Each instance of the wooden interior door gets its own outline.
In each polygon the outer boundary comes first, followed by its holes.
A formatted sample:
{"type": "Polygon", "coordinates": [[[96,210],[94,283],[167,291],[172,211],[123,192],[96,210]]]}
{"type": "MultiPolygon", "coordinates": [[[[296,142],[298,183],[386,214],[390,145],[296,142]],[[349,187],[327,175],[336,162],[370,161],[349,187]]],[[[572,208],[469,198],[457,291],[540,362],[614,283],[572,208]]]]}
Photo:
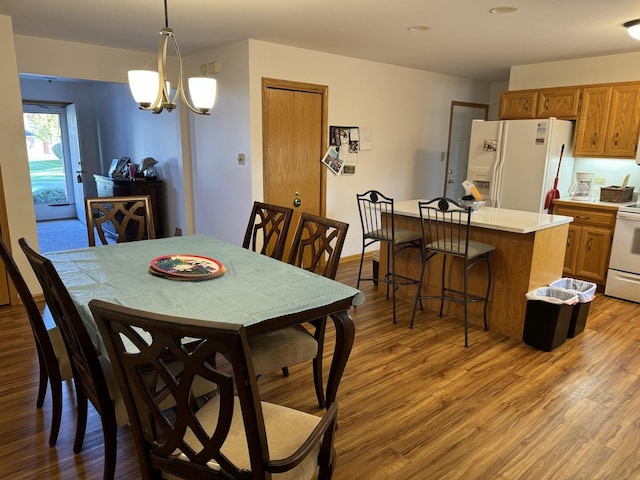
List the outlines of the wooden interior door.
{"type": "MultiPolygon", "coordinates": [[[[320,215],[325,215],[326,183],[326,168],[320,161],[327,146],[328,135],[327,116],[328,88],[324,86],[264,78],[262,84],[263,137],[263,170],[264,202],[295,208],[289,237],[288,246],[302,211],[320,215]]],[[[289,248],[287,247],[283,258],[287,259],[289,248]]]]}

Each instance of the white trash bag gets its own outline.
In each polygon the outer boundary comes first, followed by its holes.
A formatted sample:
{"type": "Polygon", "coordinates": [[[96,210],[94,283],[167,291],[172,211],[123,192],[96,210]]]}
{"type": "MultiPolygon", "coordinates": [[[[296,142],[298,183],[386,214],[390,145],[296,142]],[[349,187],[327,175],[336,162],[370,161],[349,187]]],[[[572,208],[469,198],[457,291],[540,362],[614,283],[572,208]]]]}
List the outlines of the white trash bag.
{"type": "Polygon", "coordinates": [[[578,301],[581,303],[587,303],[592,301],[595,297],[597,286],[595,283],[585,281],[571,278],[561,278],[549,284],[550,287],[561,288],[572,292],[578,295],[578,301]]]}
{"type": "Polygon", "coordinates": [[[578,303],[578,295],[575,293],[561,288],[547,287],[541,287],[537,289],[526,293],[527,300],[535,300],[555,304],[562,304],[573,305],[578,303]]]}

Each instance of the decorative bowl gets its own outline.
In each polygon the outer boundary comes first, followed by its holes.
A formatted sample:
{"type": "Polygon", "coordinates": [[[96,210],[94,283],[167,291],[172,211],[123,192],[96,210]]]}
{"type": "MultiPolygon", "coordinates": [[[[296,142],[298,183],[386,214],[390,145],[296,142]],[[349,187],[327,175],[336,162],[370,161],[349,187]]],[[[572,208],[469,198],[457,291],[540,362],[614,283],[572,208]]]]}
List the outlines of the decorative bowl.
{"type": "Polygon", "coordinates": [[[479,201],[475,200],[460,199],[458,203],[464,207],[470,208],[473,212],[477,211],[485,205],[486,201],[485,200],[479,201]]]}

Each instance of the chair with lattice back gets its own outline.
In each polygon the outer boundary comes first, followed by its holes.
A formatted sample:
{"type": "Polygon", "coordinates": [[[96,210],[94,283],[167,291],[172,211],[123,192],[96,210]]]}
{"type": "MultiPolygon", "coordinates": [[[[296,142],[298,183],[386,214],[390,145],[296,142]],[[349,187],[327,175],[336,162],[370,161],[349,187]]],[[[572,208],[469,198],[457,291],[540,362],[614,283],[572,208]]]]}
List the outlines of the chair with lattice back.
{"type": "Polygon", "coordinates": [[[462,305],[464,313],[464,346],[468,348],[468,303],[483,302],[483,311],[484,329],[488,330],[487,309],[491,285],[490,253],[494,250],[494,246],[471,239],[471,209],[460,205],[452,199],[441,197],[428,201],[419,201],[418,205],[425,244],[422,256],[422,263],[420,285],[417,291],[411,322],[411,328],[413,325],[418,302],[427,299],[440,299],[440,316],[443,316],[444,301],[451,301],[462,305]],[[439,255],[442,256],[441,283],[439,295],[422,292],[422,284],[427,262],[439,255]],[[483,294],[470,293],[468,287],[468,271],[477,264],[485,264],[487,269],[487,280],[486,289],[483,294]],[[462,285],[454,287],[448,286],[447,277],[453,278],[451,270],[456,266],[455,259],[459,262],[462,273],[461,279],[462,285]],[[453,260],[451,266],[447,270],[447,260],[450,256],[453,260]]]}
{"type": "Polygon", "coordinates": [[[148,239],[155,239],[156,235],[150,196],[146,195],[135,196],[85,198],[85,209],[89,246],[96,246],[96,233],[103,246],[110,243],[107,237],[114,237],[116,243],[148,239]]]}
{"type": "Polygon", "coordinates": [[[278,260],[282,260],[293,212],[292,208],[285,207],[256,201],[254,203],[243,241],[243,247],[260,253],[269,256],[278,260]]]}
{"type": "Polygon", "coordinates": [[[0,238],[0,257],[11,280],[25,308],[35,341],[39,365],[39,385],[36,406],[40,409],[43,405],[48,383],[50,385],[52,401],[52,411],[51,428],[49,438],[49,446],[55,446],[61,424],[62,404],[62,382],[72,378],[72,371],[64,343],[60,332],[57,326],[47,329],[39,308],[34,299],[12,255],[4,241],[0,238]]]}
{"type": "Polygon", "coordinates": [[[113,363],[117,378],[126,403],[143,478],[236,479],[286,478],[292,480],[331,479],[335,455],[333,441],[338,403],[333,403],[322,417],[261,401],[244,326],[181,318],[134,310],[93,299],[89,305],[113,363]],[[204,402],[192,401],[193,384],[199,378],[204,378],[217,385],[216,395],[204,402]],[[166,381],[167,388],[159,392],[150,387],[142,373],[150,370],[166,381]],[[171,355],[183,368],[179,371],[169,371],[159,352],[171,355]],[[164,410],[159,402],[167,395],[174,397],[176,409],[164,410]]]}
{"type": "MultiPolygon", "coordinates": [[[[322,362],[324,338],[326,327],[326,317],[311,322],[313,332],[301,325],[290,327],[249,338],[256,375],[282,369],[284,376],[288,376],[288,367],[302,362],[313,360],[314,383],[318,403],[322,408],[326,405],[323,385],[322,362]]],[[[289,263],[296,266],[316,273],[331,279],[335,279],[343,246],[345,241],[349,225],[342,222],[303,212],[298,223],[294,236],[289,257],[289,263]]]]}

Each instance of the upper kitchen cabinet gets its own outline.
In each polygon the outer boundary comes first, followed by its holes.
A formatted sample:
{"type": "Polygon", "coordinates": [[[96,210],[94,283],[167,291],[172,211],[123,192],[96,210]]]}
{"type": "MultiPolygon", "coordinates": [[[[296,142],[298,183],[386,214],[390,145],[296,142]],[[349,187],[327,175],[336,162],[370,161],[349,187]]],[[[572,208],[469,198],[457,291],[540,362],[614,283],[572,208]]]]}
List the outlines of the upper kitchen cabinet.
{"type": "Polygon", "coordinates": [[[536,118],[536,112],[538,97],[538,90],[522,90],[520,91],[506,91],[501,94],[499,117],[501,119],[529,119],[536,118]]]}
{"type": "Polygon", "coordinates": [[[519,90],[503,92],[501,96],[500,109],[500,119],[504,120],[517,119],[546,118],[553,117],[564,119],[573,119],[577,118],[581,87],[559,87],[530,90],[519,90]]]}
{"type": "Polygon", "coordinates": [[[543,118],[556,117],[562,119],[575,119],[578,113],[581,89],[577,87],[562,87],[558,88],[541,89],[538,93],[537,108],[536,118],[543,118]]]}
{"type": "Polygon", "coordinates": [[[635,158],[640,120],[640,82],[602,85],[584,88],[579,115],[576,124],[575,138],[573,155],[577,157],[592,157],[635,158]]]}

